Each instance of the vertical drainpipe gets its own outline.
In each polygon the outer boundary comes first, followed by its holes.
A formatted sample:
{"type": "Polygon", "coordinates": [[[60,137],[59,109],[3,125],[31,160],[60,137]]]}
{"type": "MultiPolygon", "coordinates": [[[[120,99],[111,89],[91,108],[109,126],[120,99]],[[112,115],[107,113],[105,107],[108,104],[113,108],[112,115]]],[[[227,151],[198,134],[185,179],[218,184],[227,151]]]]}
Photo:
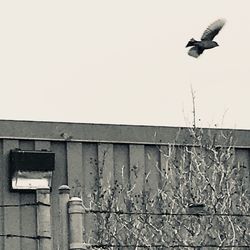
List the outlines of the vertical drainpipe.
{"type": "Polygon", "coordinates": [[[45,188],[41,189],[37,189],[36,192],[37,210],[37,229],[38,245],[38,249],[41,250],[52,250],[51,231],[51,217],[50,196],[50,189],[48,188],[45,188]]]}
{"type": "Polygon", "coordinates": [[[59,249],[62,250],[69,250],[69,232],[68,213],[68,205],[69,199],[70,189],[67,185],[63,185],[59,187],[59,249]]]}
{"type": "Polygon", "coordinates": [[[86,249],[84,244],[83,241],[83,215],[84,209],[82,203],[82,199],[81,199],[77,197],[72,197],[69,201],[68,211],[69,215],[69,242],[70,250],[81,250],[86,249]]]}

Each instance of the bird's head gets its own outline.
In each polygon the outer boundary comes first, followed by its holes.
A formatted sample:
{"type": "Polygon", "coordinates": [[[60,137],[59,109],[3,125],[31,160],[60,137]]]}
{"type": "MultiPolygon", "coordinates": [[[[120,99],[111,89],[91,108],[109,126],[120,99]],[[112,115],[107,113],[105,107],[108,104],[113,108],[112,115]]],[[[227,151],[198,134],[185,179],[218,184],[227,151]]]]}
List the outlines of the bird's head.
{"type": "Polygon", "coordinates": [[[214,47],[216,47],[220,45],[216,42],[214,42],[214,47]]]}

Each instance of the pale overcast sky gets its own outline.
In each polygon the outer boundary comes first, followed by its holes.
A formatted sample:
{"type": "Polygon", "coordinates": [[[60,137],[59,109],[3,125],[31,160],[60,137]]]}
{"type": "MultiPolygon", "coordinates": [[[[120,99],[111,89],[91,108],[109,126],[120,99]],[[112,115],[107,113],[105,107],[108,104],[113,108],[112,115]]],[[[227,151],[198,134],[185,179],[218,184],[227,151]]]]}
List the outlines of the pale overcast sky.
{"type": "Polygon", "coordinates": [[[206,127],[220,126],[234,128],[250,128],[249,106],[250,100],[250,29],[249,0],[211,0],[207,1],[195,0],[131,0],[47,1],[18,1],[0,1],[0,28],[1,32],[0,47],[0,81],[2,92],[0,100],[0,119],[11,119],[97,123],[131,124],[175,126],[183,126],[192,124],[192,102],[190,88],[192,83],[196,98],[196,114],[199,125],[206,127]],[[221,46],[203,53],[198,59],[188,56],[185,46],[191,37],[199,39],[205,28],[218,18],[225,18],[228,22],[215,39],[221,46]]]}

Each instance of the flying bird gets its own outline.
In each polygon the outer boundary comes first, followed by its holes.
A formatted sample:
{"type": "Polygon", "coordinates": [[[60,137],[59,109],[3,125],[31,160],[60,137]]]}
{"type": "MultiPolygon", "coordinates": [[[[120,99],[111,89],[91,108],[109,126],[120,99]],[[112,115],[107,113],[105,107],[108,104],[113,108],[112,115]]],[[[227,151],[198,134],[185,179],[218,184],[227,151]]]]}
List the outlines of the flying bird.
{"type": "Polygon", "coordinates": [[[213,48],[219,46],[217,42],[213,41],[214,37],[217,35],[224,25],[226,21],[224,20],[226,19],[218,19],[207,27],[207,28],[204,32],[201,37],[201,41],[198,41],[193,38],[189,40],[189,41],[186,46],[187,47],[191,47],[188,52],[188,55],[197,58],[202,54],[204,50],[213,48]]]}

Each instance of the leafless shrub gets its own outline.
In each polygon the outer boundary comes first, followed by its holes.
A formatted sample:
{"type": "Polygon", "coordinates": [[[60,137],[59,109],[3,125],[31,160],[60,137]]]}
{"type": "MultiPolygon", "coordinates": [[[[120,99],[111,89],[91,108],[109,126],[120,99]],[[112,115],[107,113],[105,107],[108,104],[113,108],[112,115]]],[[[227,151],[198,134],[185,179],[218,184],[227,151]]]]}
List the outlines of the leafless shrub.
{"type": "MultiPolygon", "coordinates": [[[[203,130],[194,126],[190,131],[190,135],[193,139],[193,146],[179,146],[175,144],[157,148],[165,160],[163,165],[156,164],[151,166],[159,172],[160,180],[157,190],[150,190],[150,194],[144,190],[135,193],[136,185],[132,186],[123,180],[120,184],[109,182],[104,189],[101,185],[98,194],[92,197],[91,206],[86,208],[89,213],[97,217],[98,225],[97,237],[93,242],[93,248],[120,249],[126,246],[128,250],[141,248],[148,249],[192,249],[206,246],[217,248],[250,247],[250,205],[248,184],[245,180],[246,167],[236,161],[236,151],[232,132],[226,135],[220,132],[212,135],[209,131],[205,136],[203,130]]],[[[147,181],[151,177],[149,172],[145,179],[145,186],[147,181]]]]}

